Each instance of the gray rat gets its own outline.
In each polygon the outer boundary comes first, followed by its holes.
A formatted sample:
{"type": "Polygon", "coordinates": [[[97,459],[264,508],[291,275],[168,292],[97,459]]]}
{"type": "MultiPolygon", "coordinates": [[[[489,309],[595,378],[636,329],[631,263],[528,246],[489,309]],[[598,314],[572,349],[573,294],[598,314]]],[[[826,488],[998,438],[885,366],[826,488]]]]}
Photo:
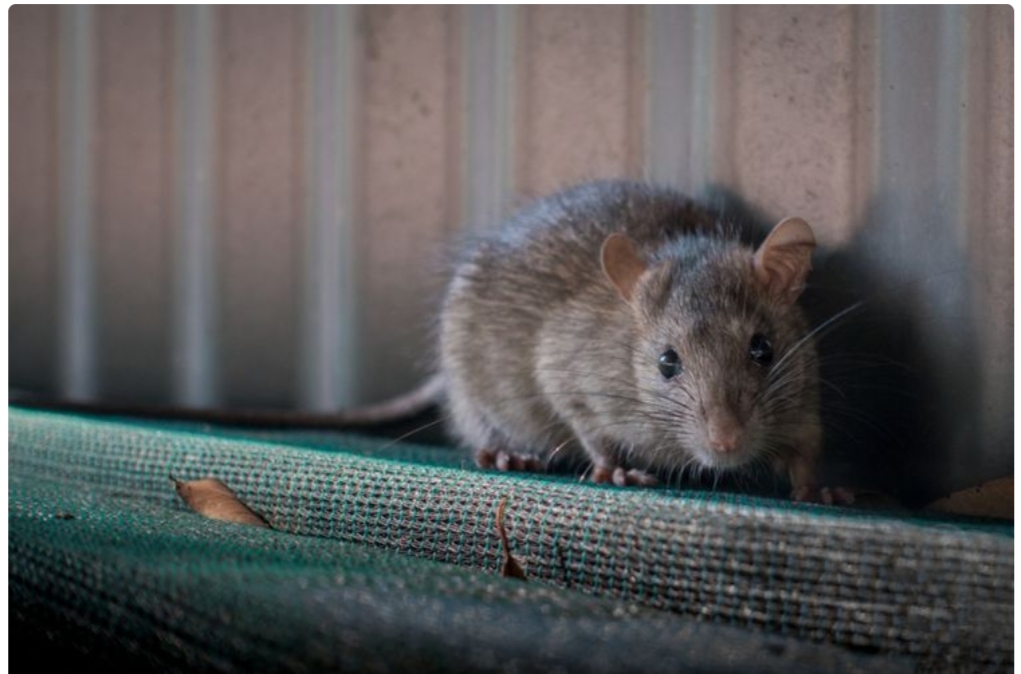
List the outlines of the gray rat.
{"type": "Polygon", "coordinates": [[[15,404],[114,414],[131,414],[246,426],[353,428],[408,417],[440,402],[452,432],[484,468],[543,471],[551,461],[578,458],[590,465],[590,480],[621,485],[646,485],[686,470],[738,471],[759,464],[789,476],[794,500],[852,502],[849,491],[822,489],[817,476],[821,444],[817,354],[797,300],[810,268],[815,241],[811,228],[800,218],[781,221],[756,250],[742,243],[713,212],[673,189],[626,181],[603,181],[583,184],[533,202],[508,219],[496,233],[465,246],[455,263],[438,316],[435,374],[418,389],[376,405],[321,415],[253,410],[216,411],[41,402],[24,397],[15,404]]]}
{"type": "Polygon", "coordinates": [[[797,300],[810,269],[815,240],[809,225],[796,217],[780,222],[756,251],[727,236],[713,213],[672,189],[622,181],[583,184],[538,201],[514,215],[498,233],[467,248],[456,265],[440,311],[437,369],[443,381],[445,409],[455,436],[473,450],[478,465],[506,470],[541,470],[561,452],[583,452],[593,481],[642,486],[687,468],[732,471],[760,462],[788,475],[794,500],[851,501],[848,491],[822,489],[817,476],[821,444],[817,355],[797,300]]]}

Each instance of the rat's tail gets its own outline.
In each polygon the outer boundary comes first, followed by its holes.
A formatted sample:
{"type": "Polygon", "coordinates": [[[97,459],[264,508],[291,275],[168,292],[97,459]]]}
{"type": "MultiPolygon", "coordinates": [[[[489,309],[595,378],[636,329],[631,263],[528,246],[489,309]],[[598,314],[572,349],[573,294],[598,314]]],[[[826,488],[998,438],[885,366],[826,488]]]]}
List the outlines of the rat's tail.
{"type": "Polygon", "coordinates": [[[422,413],[441,402],[445,388],[442,377],[438,373],[408,393],[374,404],[324,413],[251,409],[214,409],[112,404],[49,399],[9,388],[9,404],[27,408],[105,416],[125,416],[176,421],[189,421],[239,427],[342,430],[348,428],[365,427],[409,419],[422,413]]]}
{"type": "Polygon", "coordinates": [[[342,425],[367,425],[397,421],[415,416],[440,403],[445,394],[445,384],[441,375],[437,374],[431,377],[414,389],[390,399],[373,404],[337,412],[336,416],[342,425]]]}

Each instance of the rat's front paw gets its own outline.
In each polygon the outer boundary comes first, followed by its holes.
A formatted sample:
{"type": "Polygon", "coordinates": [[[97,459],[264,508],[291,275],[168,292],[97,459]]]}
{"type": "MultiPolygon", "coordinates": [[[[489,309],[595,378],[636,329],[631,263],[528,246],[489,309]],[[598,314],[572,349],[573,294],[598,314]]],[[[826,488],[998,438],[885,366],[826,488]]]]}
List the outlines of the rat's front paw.
{"type": "Polygon", "coordinates": [[[839,487],[830,488],[825,486],[821,488],[809,485],[803,485],[794,489],[791,494],[791,501],[801,502],[818,503],[829,505],[852,505],[854,502],[854,494],[850,489],[839,487]]]}
{"type": "Polygon", "coordinates": [[[657,479],[651,474],[635,469],[627,470],[619,466],[599,465],[594,467],[590,477],[591,481],[598,484],[604,484],[611,483],[617,486],[652,486],[657,484],[657,479]]]}
{"type": "Polygon", "coordinates": [[[538,457],[499,450],[483,448],[476,451],[475,456],[476,462],[479,467],[488,469],[493,468],[505,472],[545,472],[546,467],[545,462],[538,457]]]}

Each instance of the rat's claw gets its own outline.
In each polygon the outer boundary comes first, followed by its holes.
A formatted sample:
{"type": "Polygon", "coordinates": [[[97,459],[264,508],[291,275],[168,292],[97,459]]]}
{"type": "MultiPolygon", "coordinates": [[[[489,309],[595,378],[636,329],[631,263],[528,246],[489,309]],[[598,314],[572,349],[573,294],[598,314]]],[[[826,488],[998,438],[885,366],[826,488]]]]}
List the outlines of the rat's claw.
{"type": "Polygon", "coordinates": [[[604,484],[611,483],[613,477],[614,469],[611,467],[603,465],[593,466],[593,469],[589,479],[594,483],[599,484],[604,484]]]}
{"type": "Polygon", "coordinates": [[[505,472],[511,469],[511,457],[505,452],[501,451],[496,454],[496,466],[497,470],[505,472]]]}
{"type": "Polygon", "coordinates": [[[792,490],[791,496],[791,500],[797,502],[822,503],[821,491],[816,487],[808,485],[802,485],[792,490]]]}
{"type": "Polygon", "coordinates": [[[853,505],[855,501],[855,497],[854,493],[851,489],[842,487],[834,487],[832,491],[835,503],[846,505],[853,505]]]}
{"type": "Polygon", "coordinates": [[[643,487],[656,485],[658,482],[657,478],[651,474],[637,469],[630,469],[625,474],[625,486],[641,486],[643,487]]]}
{"type": "Polygon", "coordinates": [[[545,468],[543,461],[536,457],[508,452],[501,450],[480,449],[475,453],[476,463],[480,468],[495,468],[500,471],[505,472],[511,471],[544,472],[545,468]]]}
{"type": "Polygon", "coordinates": [[[633,486],[651,486],[657,484],[656,478],[650,474],[636,469],[627,470],[623,467],[602,465],[594,467],[590,478],[592,482],[599,484],[613,484],[620,487],[633,486]]]}
{"type": "Polygon", "coordinates": [[[475,461],[477,466],[484,469],[492,468],[495,464],[496,458],[496,454],[493,450],[486,448],[479,448],[474,454],[475,461]]]}
{"type": "Polygon", "coordinates": [[[803,485],[792,490],[791,497],[792,501],[802,502],[817,503],[828,505],[850,505],[854,503],[854,494],[850,489],[839,487],[832,488],[826,487],[819,488],[807,485],[803,485]]]}

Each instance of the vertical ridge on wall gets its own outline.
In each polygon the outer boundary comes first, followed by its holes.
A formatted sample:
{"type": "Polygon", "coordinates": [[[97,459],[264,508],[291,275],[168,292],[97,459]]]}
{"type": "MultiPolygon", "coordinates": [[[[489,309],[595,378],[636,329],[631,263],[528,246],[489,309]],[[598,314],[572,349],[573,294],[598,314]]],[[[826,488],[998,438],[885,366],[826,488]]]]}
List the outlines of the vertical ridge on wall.
{"type": "Polygon", "coordinates": [[[214,214],[215,186],[213,127],[216,101],[216,72],[213,44],[215,9],[209,6],[175,6],[175,153],[175,234],[173,321],[173,394],[175,403],[201,407],[215,405],[219,400],[216,357],[217,261],[214,214]]]}
{"type": "Polygon", "coordinates": [[[360,91],[358,173],[363,188],[359,195],[359,328],[366,341],[358,358],[361,401],[376,401],[407,390],[430,373],[433,355],[429,338],[438,297],[443,252],[459,217],[459,153],[462,137],[457,123],[461,88],[459,10],[450,6],[373,5],[361,8],[365,56],[360,91]]]}
{"type": "Polygon", "coordinates": [[[227,5],[217,8],[218,58],[217,191],[218,279],[220,286],[218,319],[222,398],[225,404],[248,407],[293,407],[297,398],[302,273],[300,267],[306,172],[304,129],[306,48],[304,10],[292,5],[227,5]]]}
{"type": "Polygon", "coordinates": [[[978,280],[972,287],[972,299],[976,307],[976,324],[981,355],[982,401],[980,408],[981,434],[992,451],[990,461],[1001,464],[1000,474],[1013,472],[1014,413],[1014,311],[1014,133],[1014,56],[1013,33],[1015,9],[1008,5],[969,6],[969,71],[967,97],[968,138],[964,141],[970,150],[967,167],[970,179],[964,193],[969,203],[969,247],[972,268],[979,271],[978,280]],[[1005,448],[1010,451],[997,452],[997,448],[1005,448]]]}
{"type": "Polygon", "coordinates": [[[621,172],[623,176],[636,180],[642,179],[646,166],[648,130],[648,98],[646,94],[649,74],[647,13],[649,7],[635,6],[627,6],[623,30],[626,35],[626,83],[627,99],[625,105],[626,127],[624,140],[625,150],[624,166],[621,172]]]}
{"type": "Polygon", "coordinates": [[[714,47],[717,41],[712,33],[718,24],[713,20],[718,8],[703,6],[654,5],[646,8],[647,61],[648,83],[646,91],[647,131],[645,142],[645,177],[649,180],[672,185],[690,194],[696,194],[705,188],[713,175],[712,132],[714,83],[726,76],[718,71],[718,59],[714,58],[714,47]]]}
{"type": "Polygon", "coordinates": [[[59,45],[59,7],[51,5],[14,5],[9,10],[9,89],[8,183],[4,186],[9,199],[8,256],[8,321],[9,386],[49,396],[59,394],[60,377],[59,285],[61,260],[58,251],[58,89],[56,80],[59,45]]]}
{"type": "Polygon", "coordinates": [[[60,42],[58,67],[59,203],[60,278],[59,283],[60,325],[60,388],[63,396],[74,399],[91,399],[96,392],[95,296],[93,226],[93,166],[92,141],[94,113],[94,58],[91,7],[81,5],[60,7],[60,42]]]}
{"type": "Polygon", "coordinates": [[[720,138],[733,137],[732,183],[728,185],[747,204],[759,211],[764,218],[776,219],[795,214],[812,224],[819,242],[825,246],[851,227],[851,186],[854,174],[854,122],[855,82],[851,76],[855,55],[855,7],[789,6],[745,6],[735,13],[734,30],[735,85],[734,90],[735,123],[731,134],[721,129],[713,135],[720,138]]]}
{"type": "MultiPolygon", "coordinates": [[[[942,233],[953,232],[958,220],[959,201],[950,153],[957,154],[958,130],[946,113],[960,87],[960,70],[951,59],[942,58],[940,52],[948,36],[943,10],[933,7],[885,7],[880,10],[879,25],[880,58],[878,148],[878,184],[883,186],[877,197],[883,201],[885,219],[898,236],[898,248],[889,248],[890,253],[900,255],[908,252],[905,231],[915,217],[935,218],[930,227],[937,225],[942,233]],[[947,141],[931,142],[939,131],[953,133],[947,141]],[[906,96],[901,93],[913,86],[915,95],[906,96]]],[[[904,264],[894,269],[901,273],[901,280],[910,280],[914,270],[904,264]]],[[[929,257],[932,251],[926,247],[918,252],[929,257]]]]}
{"type": "Polygon", "coordinates": [[[850,91],[851,120],[850,169],[848,191],[851,206],[847,226],[832,233],[831,245],[845,244],[865,222],[869,215],[870,201],[878,189],[877,157],[878,119],[878,99],[877,95],[879,60],[877,38],[878,6],[855,6],[853,10],[852,22],[851,63],[853,80],[850,91]]]}
{"type": "Polygon", "coordinates": [[[954,230],[954,244],[961,249],[967,245],[967,202],[964,184],[967,178],[966,165],[967,158],[972,154],[965,141],[967,130],[967,117],[961,114],[967,104],[966,87],[968,69],[966,7],[947,5],[942,7],[939,14],[938,57],[936,64],[939,96],[936,105],[936,135],[942,140],[937,145],[936,179],[941,192],[948,191],[951,199],[954,230]]]}
{"type": "Polygon", "coordinates": [[[987,439],[989,473],[996,462],[1002,463],[1001,473],[1006,474],[1013,470],[1013,462],[997,456],[997,447],[1014,447],[1013,428],[1000,420],[1013,418],[1014,393],[1013,382],[1014,349],[1013,320],[1003,320],[1013,312],[1013,246],[1004,244],[1013,243],[1013,166],[1003,159],[1012,160],[1013,139],[1013,90],[996,83],[1011,81],[1013,8],[1006,5],[972,5],[965,8],[960,18],[965,28],[963,51],[965,72],[961,103],[964,122],[961,165],[963,176],[961,191],[968,265],[974,272],[968,300],[974,308],[975,348],[981,356],[978,369],[977,435],[987,439]]]}
{"type": "Polygon", "coordinates": [[[514,6],[478,6],[468,5],[463,7],[462,35],[463,157],[462,173],[461,222],[465,227],[478,231],[493,227],[507,214],[514,196],[514,116],[515,50],[517,10],[514,6]]]}
{"type": "Polygon", "coordinates": [[[306,158],[308,162],[307,198],[303,271],[302,328],[300,358],[299,402],[302,408],[318,411],[328,411],[353,404],[357,400],[358,300],[356,263],[354,165],[357,54],[354,25],[356,8],[345,6],[315,6],[307,9],[309,85],[307,89],[306,158]]]}
{"type": "Polygon", "coordinates": [[[748,112],[737,108],[735,97],[736,78],[734,52],[737,48],[735,34],[735,7],[719,5],[710,7],[700,7],[700,19],[705,26],[705,37],[709,43],[697,51],[700,88],[706,91],[706,104],[701,112],[704,131],[709,139],[705,161],[707,168],[702,169],[707,173],[709,186],[734,186],[736,179],[734,166],[736,151],[734,146],[735,118],[748,112]]]}
{"type": "Polygon", "coordinates": [[[96,350],[98,390],[102,399],[146,403],[165,402],[171,389],[172,281],[171,165],[172,105],[172,9],[166,6],[96,6],[93,16],[95,57],[95,124],[91,153],[94,158],[92,241],[94,245],[96,350]]]}
{"type": "Polygon", "coordinates": [[[971,443],[978,433],[978,358],[971,293],[971,270],[966,263],[967,225],[964,202],[965,117],[961,113],[966,104],[963,9],[951,7],[882,7],[879,16],[880,76],[879,80],[878,173],[872,220],[862,234],[868,238],[869,263],[882,270],[880,294],[888,299],[896,289],[895,311],[902,318],[897,343],[887,344],[888,354],[901,354],[920,374],[914,385],[921,404],[915,413],[924,421],[900,457],[905,480],[951,489],[951,474],[959,487],[979,475],[988,456],[971,443]],[[939,409],[955,409],[954,415],[934,414],[939,409]]]}
{"type": "Polygon", "coordinates": [[[640,30],[636,7],[615,5],[581,6],[528,5],[520,7],[518,75],[515,117],[515,145],[518,150],[514,182],[521,196],[531,198],[585,180],[639,176],[642,162],[637,159],[641,120],[636,114],[635,79],[643,68],[637,55],[640,30]]]}

